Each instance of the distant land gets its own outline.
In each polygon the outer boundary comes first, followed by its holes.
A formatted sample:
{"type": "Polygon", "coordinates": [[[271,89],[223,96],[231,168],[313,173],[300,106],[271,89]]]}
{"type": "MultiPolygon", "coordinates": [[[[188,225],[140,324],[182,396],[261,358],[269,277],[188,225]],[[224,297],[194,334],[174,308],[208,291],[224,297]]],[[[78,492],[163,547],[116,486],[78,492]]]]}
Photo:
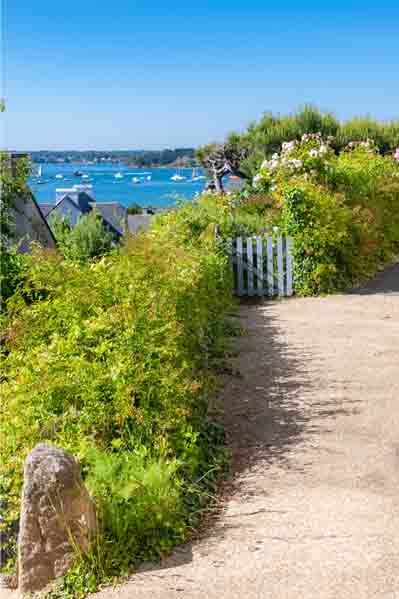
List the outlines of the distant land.
{"type": "Polygon", "coordinates": [[[194,148],[177,148],[175,149],[151,150],[131,150],[109,151],[94,151],[90,150],[86,151],[53,151],[45,150],[28,152],[34,162],[39,164],[54,163],[66,164],[70,163],[91,164],[113,164],[111,163],[123,164],[129,167],[143,168],[170,167],[193,167],[198,166],[194,148]]]}

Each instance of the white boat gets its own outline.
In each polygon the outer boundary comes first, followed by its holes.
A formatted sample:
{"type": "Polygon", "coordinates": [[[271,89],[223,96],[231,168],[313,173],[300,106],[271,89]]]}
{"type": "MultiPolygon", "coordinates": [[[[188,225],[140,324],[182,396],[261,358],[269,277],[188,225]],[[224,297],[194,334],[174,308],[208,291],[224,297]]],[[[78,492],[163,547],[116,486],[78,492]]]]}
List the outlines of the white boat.
{"type": "Polygon", "coordinates": [[[201,180],[206,179],[206,176],[202,175],[198,175],[197,173],[197,169],[195,167],[192,172],[192,177],[190,181],[192,182],[196,182],[201,180]]]}
{"type": "Polygon", "coordinates": [[[185,180],[185,177],[180,175],[180,174],[177,173],[171,177],[171,180],[177,182],[185,180]]]}
{"type": "Polygon", "coordinates": [[[42,166],[39,166],[38,169],[37,173],[37,177],[40,179],[42,176],[42,166]]]}
{"type": "Polygon", "coordinates": [[[61,174],[56,174],[55,177],[57,179],[63,179],[63,175],[61,174]]]}
{"type": "Polygon", "coordinates": [[[138,177],[134,177],[132,180],[133,183],[137,184],[141,183],[140,179],[138,177]]]}
{"type": "Polygon", "coordinates": [[[151,181],[152,180],[152,176],[150,175],[146,177],[147,182],[148,181],[151,181]]]}
{"type": "Polygon", "coordinates": [[[123,178],[123,174],[119,172],[115,174],[114,177],[118,179],[119,179],[123,178]]]}
{"type": "Polygon", "coordinates": [[[89,179],[90,178],[89,175],[85,174],[83,176],[82,174],[82,179],[89,179]]]}

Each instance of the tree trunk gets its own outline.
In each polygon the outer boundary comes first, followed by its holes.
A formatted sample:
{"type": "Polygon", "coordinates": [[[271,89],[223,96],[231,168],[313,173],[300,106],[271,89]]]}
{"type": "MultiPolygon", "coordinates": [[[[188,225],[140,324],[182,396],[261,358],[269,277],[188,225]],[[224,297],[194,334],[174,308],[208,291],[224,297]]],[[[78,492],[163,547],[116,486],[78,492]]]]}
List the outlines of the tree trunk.
{"type": "Polygon", "coordinates": [[[222,177],[218,176],[215,172],[214,177],[215,187],[217,192],[220,193],[224,193],[224,189],[222,177]]]}

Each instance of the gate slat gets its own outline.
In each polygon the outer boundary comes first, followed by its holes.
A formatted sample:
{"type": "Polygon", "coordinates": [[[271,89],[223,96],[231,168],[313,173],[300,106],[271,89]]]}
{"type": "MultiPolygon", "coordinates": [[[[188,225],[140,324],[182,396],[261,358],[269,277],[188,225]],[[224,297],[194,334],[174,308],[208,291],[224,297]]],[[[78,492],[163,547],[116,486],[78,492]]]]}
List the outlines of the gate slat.
{"type": "Polygon", "coordinates": [[[243,245],[242,238],[238,237],[236,241],[236,247],[237,269],[237,295],[242,296],[244,292],[244,288],[243,265],[243,245]]]}
{"type": "Polygon", "coordinates": [[[256,237],[256,244],[257,266],[257,295],[261,297],[264,293],[264,285],[263,262],[263,241],[261,237],[256,237]]]}
{"type": "Polygon", "coordinates": [[[248,268],[247,272],[248,288],[248,296],[254,296],[254,279],[253,266],[254,262],[253,257],[253,240],[251,236],[249,239],[248,237],[246,242],[247,258],[247,264],[248,268]]]}
{"type": "Polygon", "coordinates": [[[270,235],[267,239],[267,247],[266,245],[267,253],[267,270],[268,292],[269,296],[274,296],[274,275],[273,252],[273,241],[270,235]]]}
{"type": "Polygon", "coordinates": [[[291,237],[286,237],[286,261],[287,283],[287,287],[286,292],[287,296],[293,296],[293,265],[292,246],[293,246],[291,237]]]}
{"type": "Polygon", "coordinates": [[[278,236],[277,241],[277,258],[278,280],[278,294],[280,297],[284,296],[284,271],[283,248],[283,240],[281,236],[278,236]]]}

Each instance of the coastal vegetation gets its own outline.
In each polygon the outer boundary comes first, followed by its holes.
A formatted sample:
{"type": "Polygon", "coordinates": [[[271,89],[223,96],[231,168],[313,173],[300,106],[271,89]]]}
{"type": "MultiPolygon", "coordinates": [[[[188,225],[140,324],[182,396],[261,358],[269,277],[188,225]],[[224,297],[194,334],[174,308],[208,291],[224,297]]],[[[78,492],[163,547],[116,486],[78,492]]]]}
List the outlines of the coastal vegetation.
{"type": "MultiPolygon", "coordinates": [[[[270,158],[274,152],[278,152],[282,144],[294,140],[299,141],[304,134],[320,133],[323,138],[333,137],[331,144],[334,151],[339,154],[351,141],[364,141],[372,138],[376,147],[382,155],[392,154],[399,145],[399,120],[382,122],[369,117],[355,117],[346,121],[340,121],[331,113],[322,111],[311,105],[306,105],[295,113],[288,115],[274,114],[270,112],[265,113],[259,121],[251,123],[243,132],[229,134],[224,144],[226,148],[238,148],[246,154],[239,168],[244,176],[250,178],[255,175],[260,164],[265,158],[270,158]]],[[[212,143],[197,149],[197,156],[200,162],[207,168],[207,158],[220,144],[212,143]]]]}
{"type": "Polygon", "coordinates": [[[114,237],[110,231],[104,226],[103,218],[94,210],[86,214],[81,215],[76,225],[72,228],[67,219],[57,214],[51,218],[50,223],[60,251],[65,257],[77,261],[86,261],[93,258],[98,258],[107,254],[115,247],[114,237]]]}
{"type": "Polygon", "coordinates": [[[224,357],[232,327],[226,317],[232,307],[230,275],[226,258],[217,246],[213,235],[205,233],[196,239],[185,239],[182,234],[171,235],[169,229],[160,222],[157,230],[127,240],[124,245],[99,259],[76,260],[74,255],[35,248],[32,254],[23,257],[25,268],[23,281],[9,300],[2,324],[1,381],[2,415],[0,427],[0,502],[8,507],[1,526],[8,539],[9,570],[15,566],[15,525],[19,516],[23,460],[37,442],[48,442],[65,449],[78,457],[88,486],[97,503],[101,532],[91,554],[77,561],[75,567],[61,583],[63,596],[79,596],[96,588],[99,582],[124,573],[141,560],[158,558],[191,534],[212,494],[224,463],[224,441],[222,428],[215,420],[213,400],[217,386],[217,369],[224,357]]]}

